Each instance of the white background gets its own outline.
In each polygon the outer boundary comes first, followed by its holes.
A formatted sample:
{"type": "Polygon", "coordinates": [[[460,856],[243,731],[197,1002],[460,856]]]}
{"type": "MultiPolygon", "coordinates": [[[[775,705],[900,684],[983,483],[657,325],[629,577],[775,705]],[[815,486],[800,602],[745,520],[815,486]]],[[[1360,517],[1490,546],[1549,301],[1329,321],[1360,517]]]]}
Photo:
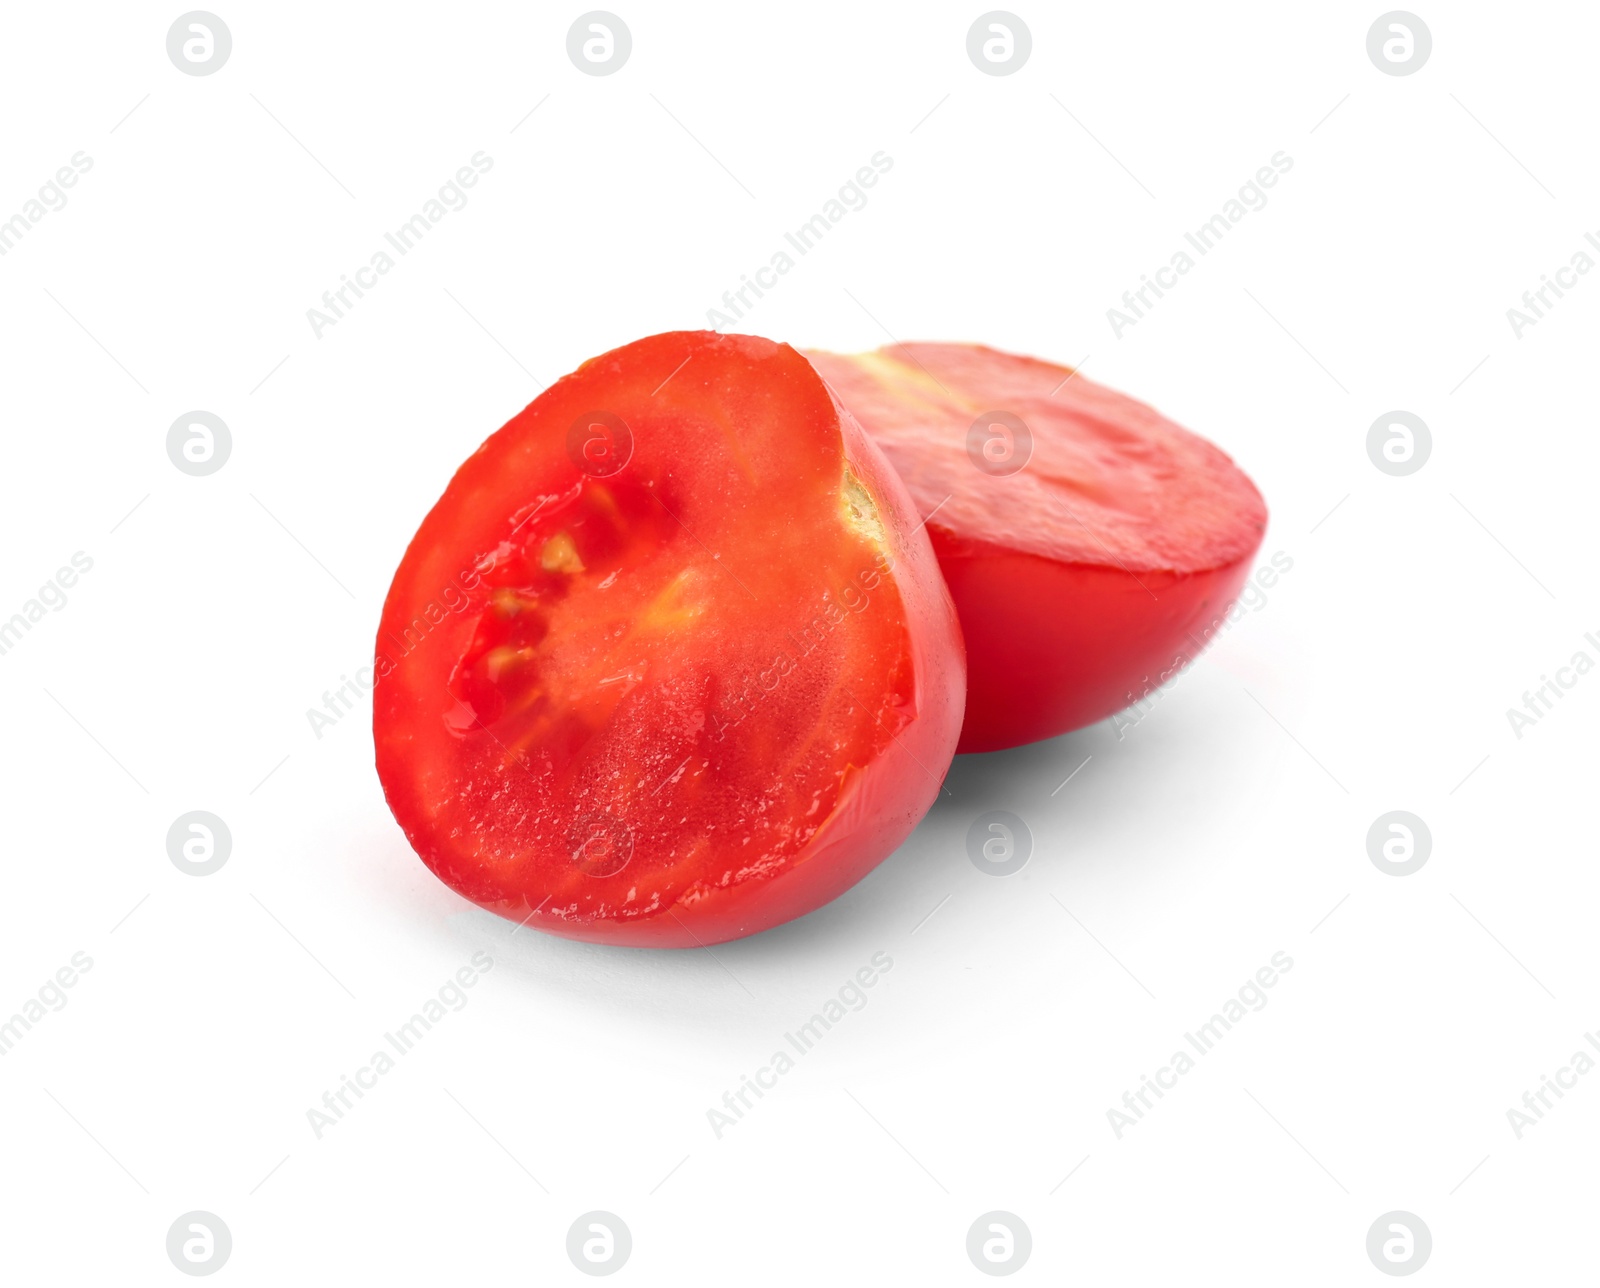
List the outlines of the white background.
{"type": "Polygon", "coordinates": [[[1380,4],[1023,6],[1034,53],[1014,76],[980,75],[964,47],[981,4],[621,5],[634,52],[615,76],[580,75],[564,46],[581,6],[218,4],[234,48],[216,75],[180,75],[163,43],[179,5],[12,6],[0,46],[1,220],[82,149],[94,168],[0,263],[0,618],[15,612],[79,549],[95,565],[0,664],[6,823],[0,1014],[10,1014],[79,950],[94,967],[0,1062],[0,1263],[12,1283],[175,1283],[163,1240],[180,1212],[214,1211],[233,1231],[229,1283],[580,1282],[563,1242],[580,1212],[614,1211],[634,1234],[624,1278],[646,1283],[982,1282],[963,1245],[979,1213],[1015,1212],[1034,1236],[1019,1282],[1380,1283],[1364,1241],[1378,1214],[1404,1208],[1433,1231],[1432,1281],[1491,1284],[1592,1276],[1599,1070],[1517,1140],[1505,1114],[1597,1031],[1594,674],[1518,740],[1504,714],[1600,630],[1592,568],[1597,274],[1517,340],[1504,314],[1600,230],[1592,6],[1428,6],[1434,53],[1414,76],[1381,75],[1364,48],[1380,4]],[[469,906],[421,867],[386,810],[373,769],[368,706],[316,739],[304,713],[369,657],[380,603],[406,541],[460,459],[554,378],[589,356],[658,330],[690,328],[880,149],[894,169],[738,328],[848,352],[901,339],[972,340],[1073,363],[1221,443],[1260,484],[1292,570],[1123,739],[1106,723],[1029,749],[957,761],[942,800],[900,852],[829,908],[712,954],[603,949],[539,936],[469,906]],[[319,1141],[305,1114],[479,949],[495,968],[421,1046],[319,1141]],[[425,242],[319,340],[305,314],[480,149],[495,166],[425,242]],[[1119,1141],[1106,1114],[1280,949],[1295,968],[1201,1065],[1119,1141]],[[1143,321],[1115,339],[1105,313],[1281,149],[1294,169],[1143,321]],[[877,951],[894,969],[744,1120],[717,1140],[705,1115],[877,951]],[[990,808],[1024,817],[1036,849],[1020,875],[994,880],[967,860],[966,827],[990,808]],[[164,851],[168,824],[193,808],[225,818],[235,849],[216,876],[181,875],[164,851]],[[1399,407],[1432,427],[1433,457],[1410,478],[1384,476],[1365,455],[1368,425],[1399,407]],[[220,473],[188,478],[166,459],[167,427],[192,408],[222,416],[235,444],[220,473]],[[1367,827],[1393,808],[1425,818],[1435,847],[1421,872],[1396,879],[1367,859],[1367,827]]]}

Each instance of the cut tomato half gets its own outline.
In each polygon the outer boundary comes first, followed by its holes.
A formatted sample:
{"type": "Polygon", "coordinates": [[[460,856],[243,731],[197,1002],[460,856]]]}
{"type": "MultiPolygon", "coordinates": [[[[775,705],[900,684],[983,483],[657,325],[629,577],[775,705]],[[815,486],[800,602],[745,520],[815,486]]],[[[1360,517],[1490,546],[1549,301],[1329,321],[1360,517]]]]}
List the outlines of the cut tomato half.
{"type": "Polygon", "coordinates": [[[1221,450],[1136,401],[1061,366],[973,345],[918,343],[851,356],[814,352],[806,355],[895,465],[924,517],[962,623],[968,654],[968,697],[958,752],[990,751],[1043,739],[1098,721],[1142,698],[1188,663],[1237,596],[1266,529],[1266,506],[1252,482],[1221,450]]]}
{"type": "Polygon", "coordinates": [[[374,721],[377,767],[390,807],[422,860],[454,890],[504,916],[556,934],[599,942],[686,947],[752,934],[812,910],[849,888],[902,841],[933,802],[955,746],[965,697],[961,633],[925,532],[901,481],[796,350],[761,338],[687,331],[653,336],[593,359],[543,393],[463,464],[410,543],[389,591],[378,632],[374,721]]]}

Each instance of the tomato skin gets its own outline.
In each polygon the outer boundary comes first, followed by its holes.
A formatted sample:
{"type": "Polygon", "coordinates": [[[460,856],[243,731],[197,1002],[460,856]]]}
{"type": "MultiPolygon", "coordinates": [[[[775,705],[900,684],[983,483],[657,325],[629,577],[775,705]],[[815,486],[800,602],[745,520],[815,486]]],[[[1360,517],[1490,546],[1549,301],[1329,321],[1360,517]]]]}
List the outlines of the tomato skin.
{"type": "Polygon", "coordinates": [[[1170,679],[1200,652],[1216,622],[1235,600],[1250,570],[1251,558],[1199,573],[1148,571],[1132,575],[1118,568],[1056,562],[1023,552],[952,542],[936,529],[933,542],[963,626],[969,662],[967,707],[957,754],[1002,750],[1086,726],[1124,709],[1170,679]],[[1041,630],[1040,606],[1049,606],[1049,630],[1041,630]]]}
{"type": "MultiPolygon", "coordinates": [[[[965,656],[955,611],[908,491],[878,449],[794,350],[763,339],[700,332],[653,336],[592,360],[542,395],[470,457],[420,528],[394,578],[379,626],[374,725],[378,772],[392,811],[427,867],[459,893],[507,918],[560,937],[630,946],[696,947],[753,934],[810,912],[845,891],[898,847],[932,804],[953,755],[965,701],[965,656]],[[495,693],[460,686],[500,594],[471,571],[480,551],[500,548],[531,500],[578,478],[565,442],[574,415],[601,406],[622,411],[639,442],[632,467],[648,492],[672,488],[653,522],[701,562],[729,556],[708,575],[710,590],[725,594],[705,621],[733,625],[715,638],[738,645],[740,634],[806,633],[775,590],[843,585],[845,609],[857,584],[872,606],[823,643],[856,638],[848,657],[869,669],[804,675],[705,747],[709,760],[759,778],[766,773],[773,742],[756,738],[775,703],[790,720],[805,720],[811,680],[820,685],[819,721],[841,701],[883,730],[868,744],[845,743],[835,798],[796,849],[763,866],[750,864],[723,816],[712,816],[687,854],[634,850],[623,870],[591,872],[544,832],[518,832],[522,816],[545,807],[556,814],[611,787],[616,773],[552,796],[508,750],[503,764],[484,760],[482,729],[502,748],[495,693]],[[863,562],[860,527],[849,527],[849,562],[829,564],[846,546],[817,546],[817,568],[769,546],[738,547],[737,533],[831,533],[839,510],[841,463],[874,503],[876,564],[863,562]],[[727,459],[759,465],[751,484],[732,493],[720,482],[723,412],[739,427],[727,459]],[[632,883],[647,891],[659,876],[667,897],[626,907],[632,883]],[[494,791],[470,809],[458,804],[487,779],[494,791]],[[787,563],[775,582],[763,581],[762,556],[787,563]],[[870,670],[879,656],[894,661],[894,675],[870,670]],[[790,483],[779,467],[786,458],[800,462],[790,483]],[[437,625],[418,625],[436,603],[437,625]],[[818,493],[829,468],[834,491],[818,493]],[[748,593],[736,566],[761,594],[748,593]]],[[[678,799],[680,783],[653,770],[661,786],[638,795],[639,814],[617,820],[640,837],[695,810],[678,799]]],[[[629,724],[624,704],[608,711],[589,743],[620,740],[631,779],[646,769],[633,755],[655,748],[655,728],[629,724]]],[[[689,673],[715,675],[723,654],[694,655],[697,626],[691,621],[644,651],[651,669],[690,656],[689,673]]],[[[716,722],[709,704],[658,734],[663,747],[706,735],[716,722]]],[[[565,528],[544,547],[550,577],[584,565],[565,528]]],[[[619,594],[610,578],[569,592],[556,607],[619,594]]],[[[545,637],[559,648],[587,647],[568,618],[545,637]]],[[[676,547],[664,538],[621,570],[676,547]]],[[[573,703],[592,702],[593,686],[574,688],[573,703]]],[[[828,647],[809,657],[801,665],[826,667],[828,647]]],[[[786,808],[761,796],[757,812],[786,808]]]]}

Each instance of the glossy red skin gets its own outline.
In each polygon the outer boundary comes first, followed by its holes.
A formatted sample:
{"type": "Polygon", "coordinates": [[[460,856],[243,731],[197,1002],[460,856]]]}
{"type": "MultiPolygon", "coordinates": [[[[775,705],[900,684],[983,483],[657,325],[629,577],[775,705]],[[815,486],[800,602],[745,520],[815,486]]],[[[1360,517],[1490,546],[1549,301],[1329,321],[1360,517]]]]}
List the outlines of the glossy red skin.
{"type": "MultiPolygon", "coordinates": [[[[420,857],[448,885],[502,916],[558,936],[600,943],[655,947],[700,947],[760,932],[803,915],[841,895],[899,846],[934,802],[954,751],[964,706],[965,662],[959,625],[930,543],[904,485],[872,442],[793,350],[762,339],[697,332],[654,336],[594,360],[550,390],[499,432],[528,438],[545,419],[563,433],[573,407],[606,405],[592,387],[577,395],[591,368],[620,360],[625,367],[665,375],[691,351],[703,370],[746,351],[764,358],[781,352],[789,378],[815,383],[810,396],[835,415],[844,458],[875,499],[892,567],[881,574],[898,592],[914,685],[911,719],[877,754],[848,773],[831,813],[809,842],[778,871],[722,886],[639,917],[556,917],[540,904],[540,889],[498,885],[479,869],[468,870],[429,821],[429,803],[407,765],[414,739],[438,738],[428,686],[381,678],[374,695],[374,727],[379,773],[391,808],[420,857]]],[[[387,598],[378,641],[380,661],[437,578],[418,570],[428,551],[451,536],[448,491],[414,539],[387,598]]],[[[456,477],[461,480],[495,440],[491,439],[456,477]]],[[[712,870],[726,865],[726,855],[716,855],[712,870]]]]}
{"type": "MultiPolygon", "coordinates": [[[[1067,394],[1093,388],[1093,397],[1127,404],[1129,437],[1137,441],[1142,416],[1209,452],[1208,466],[1228,473],[1240,506],[1230,559],[1207,558],[1203,549],[1186,559],[1051,558],[997,537],[992,523],[1013,524],[1019,538],[1036,516],[1023,509],[1009,510],[1002,490],[980,479],[971,495],[1003,498],[987,515],[992,525],[979,535],[940,500],[946,484],[913,486],[962,623],[968,658],[967,703],[958,754],[1000,750],[1045,739],[1097,722],[1129,706],[1171,679],[1201,651],[1244,585],[1265,528],[1266,510],[1252,484],[1221,453],[1142,406],[1076,376],[1067,394]]],[[[912,344],[852,358],[815,351],[806,355],[873,434],[893,428],[880,442],[908,479],[916,479],[919,452],[930,462],[964,434],[973,411],[1049,405],[1040,393],[1073,374],[1067,369],[974,346],[912,344]],[[899,400],[858,363],[899,354],[910,383],[899,400]],[[970,396],[970,406],[958,416],[954,405],[970,396]]],[[[1184,538],[1165,533],[1166,546],[1182,545],[1184,538]]],[[[1048,452],[1049,442],[1039,441],[1034,453],[1048,452]]],[[[1161,515],[1142,521],[1159,529],[1161,515]]]]}
{"type": "Polygon", "coordinates": [[[1028,553],[965,545],[936,530],[933,543],[964,628],[969,668],[967,704],[958,753],[999,750],[1040,740],[1094,723],[1132,704],[1171,678],[1200,652],[1216,623],[1235,600],[1250,570],[1252,557],[1198,574],[1148,571],[1133,575],[1117,568],[1050,561],[1028,553]],[[1047,631],[1041,629],[1039,605],[1072,606],[1050,618],[1047,631]]]}

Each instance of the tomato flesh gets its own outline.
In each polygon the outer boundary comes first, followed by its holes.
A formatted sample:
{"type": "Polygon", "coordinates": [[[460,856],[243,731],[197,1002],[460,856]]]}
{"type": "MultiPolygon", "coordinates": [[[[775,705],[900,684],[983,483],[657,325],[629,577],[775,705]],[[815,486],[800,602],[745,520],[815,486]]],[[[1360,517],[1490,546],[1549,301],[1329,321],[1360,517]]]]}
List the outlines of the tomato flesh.
{"type": "Polygon", "coordinates": [[[466,461],[413,539],[390,590],[379,631],[374,723],[378,770],[391,807],[417,853],[449,886],[503,915],[570,938],[689,947],[760,931],[833,899],[895,848],[931,804],[953,750],[963,704],[964,666],[959,630],[926,534],[895,474],[796,351],[763,339],[700,332],[657,335],[594,359],[541,395],[466,461]]]}
{"type": "Polygon", "coordinates": [[[958,752],[992,751],[1039,740],[1096,722],[1140,699],[1190,662],[1238,594],[1266,528],[1266,508],[1256,487],[1221,450],[1144,405],[1062,366],[970,345],[910,343],[852,357],[812,351],[806,356],[896,466],[924,517],[962,623],[968,655],[968,695],[958,752]]]}

